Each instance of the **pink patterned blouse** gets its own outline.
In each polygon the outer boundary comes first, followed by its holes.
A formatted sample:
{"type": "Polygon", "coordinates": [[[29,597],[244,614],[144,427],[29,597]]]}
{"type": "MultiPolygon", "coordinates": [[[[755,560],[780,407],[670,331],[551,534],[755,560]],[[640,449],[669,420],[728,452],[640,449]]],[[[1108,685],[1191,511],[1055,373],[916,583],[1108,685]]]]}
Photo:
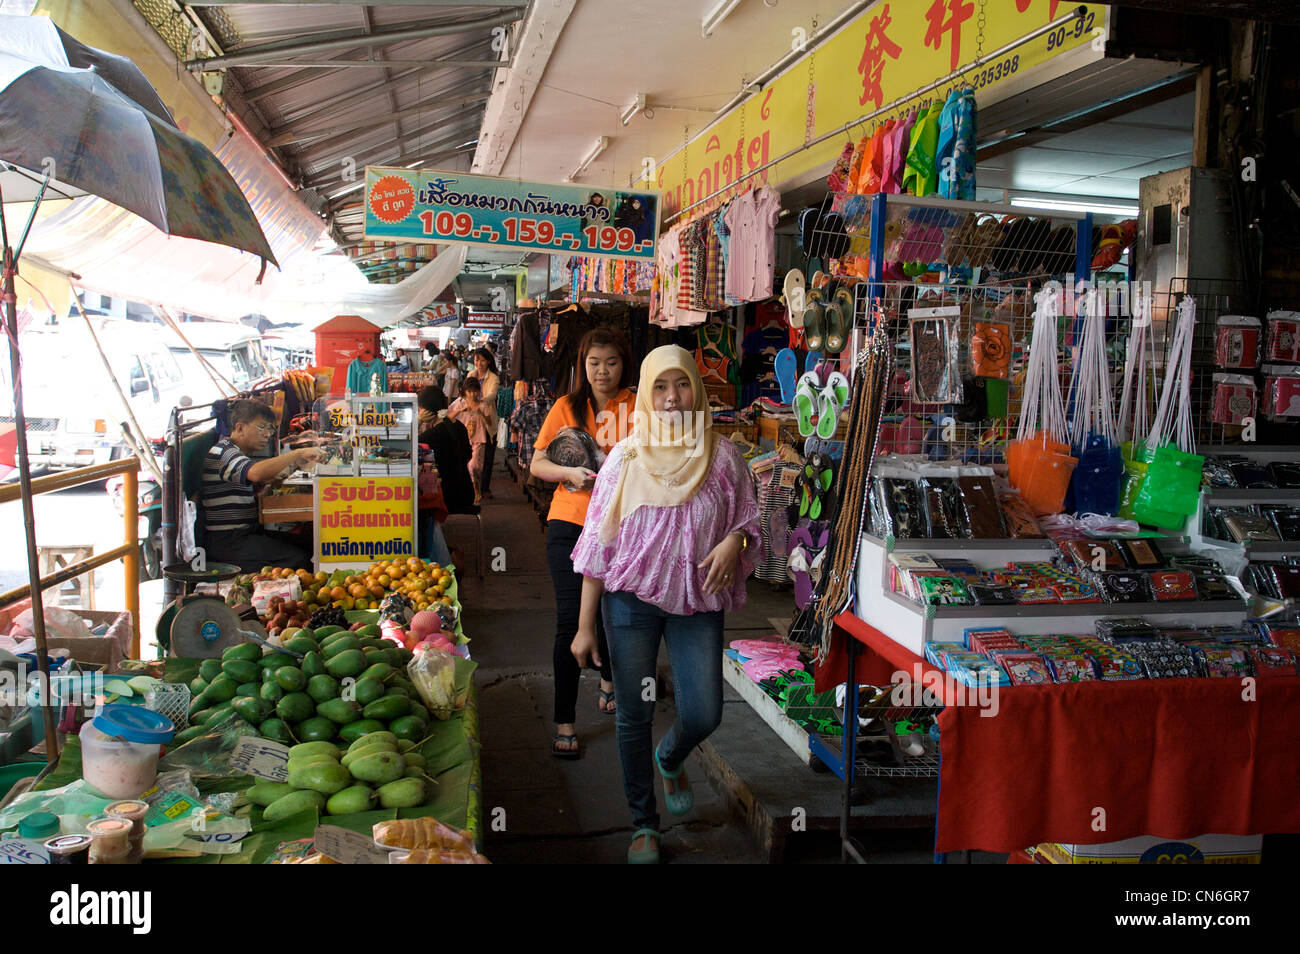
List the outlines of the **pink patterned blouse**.
{"type": "Polygon", "coordinates": [[[759,511],[753,479],[739,448],[728,439],[719,439],[711,471],[698,493],[686,503],[672,507],[641,506],[622,522],[617,538],[607,546],[600,541],[599,528],[614,491],[628,441],[617,443],[599,472],[584,529],[572,553],[575,572],[603,581],[606,591],[624,591],[671,614],[686,615],[720,610],[729,611],[743,607],[746,597],[745,580],[755,569],[759,536],[759,511]],[[711,595],[703,591],[708,572],[697,566],[727,534],[744,529],[751,539],[750,548],[741,553],[731,586],[711,595]]]}

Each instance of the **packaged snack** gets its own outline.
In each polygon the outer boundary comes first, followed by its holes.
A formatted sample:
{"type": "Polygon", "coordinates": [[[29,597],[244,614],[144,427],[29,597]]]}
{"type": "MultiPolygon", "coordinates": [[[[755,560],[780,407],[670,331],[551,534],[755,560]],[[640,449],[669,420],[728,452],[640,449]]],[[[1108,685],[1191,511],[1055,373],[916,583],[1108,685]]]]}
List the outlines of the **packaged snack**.
{"type": "Polygon", "coordinates": [[[1298,670],[1296,655],[1288,649],[1272,648],[1253,648],[1248,652],[1257,676],[1264,677],[1282,675],[1296,675],[1298,670]]]}
{"type": "Polygon", "coordinates": [[[1219,317],[1216,322],[1215,353],[1215,362],[1218,367],[1228,369],[1252,369],[1258,366],[1261,323],[1257,318],[1247,316],[1225,315],[1219,317]]]}
{"type": "Polygon", "coordinates": [[[1267,339],[1264,360],[1292,363],[1300,362],[1300,313],[1288,311],[1272,311],[1267,314],[1267,339]]]}
{"type": "Polygon", "coordinates": [[[382,822],[373,825],[372,833],[375,843],[386,848],[419,849],[434,849],[469,852],[474,850],[472,835],[467,831],[460,831],[449,827],[428,816],[382,822]]]}
{"type": "Polygon", "coordinates": [[[1086,655],[1062,655],[1045,657],[1053,677],[1053,681],[1057,683],[1065,683],[1097,680],[1097,673],[1092,658],[1086,655]]]}
{"type": "Polygon", "coordinates": [[[1246,649],[1210,645],[1196,649],[1196,657],[1204,674],[1209,677],[1236,678],[1252,675],[1253,671],[1251,659],[1246,649]]]}
{"type": "Polygon", "coordinates": [[[1092,656],[1102,681],[1119,681],[1139,679],[1144,678],[1142,665],[1136,657],[1127,653],[1116,652],[1112,651],[1099,653],[1092,656]]]}
{"type": "Polygon", "coordinates": [[[1031,653],[1021,653],[1017,654],[1004,654],[998,657],[1012,685],[1038,685],[1050,683],[1054,681],[1047,663],[1042,657],[1031,653]]]}
{"type": "Polygon", "coordinates": [[[1258,394],[1254,379],[1241,375],[1217,373],[1212,376],[1214,388],[1211,410],[1211,418],[1214,423],[1241,427],[1247,418],[1253,419],[1257,413],[1258,394]]]}
{"type": "Polygon", "coordinates": [[[921,596],[921,602],[927,605],[970,605],[971,600],[965,581],[957,576],[925,576],[917,580],[921,596]]]}

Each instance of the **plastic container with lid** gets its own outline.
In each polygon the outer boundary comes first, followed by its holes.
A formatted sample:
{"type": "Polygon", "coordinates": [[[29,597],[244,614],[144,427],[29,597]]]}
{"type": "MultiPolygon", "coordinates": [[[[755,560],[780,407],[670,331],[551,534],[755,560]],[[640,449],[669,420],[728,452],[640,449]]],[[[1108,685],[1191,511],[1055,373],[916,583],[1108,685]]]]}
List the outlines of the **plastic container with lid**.
{"type": "Polygon", "coordinates": [[[161,747],[174,736],[174,725],[167,717],[142,707],[118,705],[103,706],[94,720],[84,724],[80,732],[83,777],[87,784],[106,797],[117,799],[135,799],[155,782],[161,747]]]}
{"type": "Polygon", "coordinates": [[[41,841],[60,834],[61,826],[59,817],[49,812],[35,812],[19,820],[16,834],[20,838],[41,841]]]}

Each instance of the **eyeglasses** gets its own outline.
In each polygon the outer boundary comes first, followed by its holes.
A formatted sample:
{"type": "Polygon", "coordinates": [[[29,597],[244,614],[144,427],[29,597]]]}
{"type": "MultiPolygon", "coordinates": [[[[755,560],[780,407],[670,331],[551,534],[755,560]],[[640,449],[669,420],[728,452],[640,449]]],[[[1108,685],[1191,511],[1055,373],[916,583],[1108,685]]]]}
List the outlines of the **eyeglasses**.
{"type": "Polygon", "coordinates": [[[263,434],[269,435],[274,433],[276,429],[275,425],[267,423],[261,423],[253,425],[254,429],[263,434]]]}

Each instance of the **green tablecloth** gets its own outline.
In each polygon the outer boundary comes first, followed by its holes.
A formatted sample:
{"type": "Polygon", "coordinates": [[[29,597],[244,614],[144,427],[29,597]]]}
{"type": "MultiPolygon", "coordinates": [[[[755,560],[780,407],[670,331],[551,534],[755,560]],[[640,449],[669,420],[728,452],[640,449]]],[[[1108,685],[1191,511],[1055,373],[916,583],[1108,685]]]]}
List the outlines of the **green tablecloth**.
{"type": "MultiPolygon", "coordinates": [[[[466,696],[466,705],[446,721],[436,721],[430,728],[430,737],[420,750],[427,762],[427,774],[438,782],[432,801],[419,808],[375,811],[342,816],[303,814],[271,825],[263,821],[261,808],[251,808],[252,832],[241,841],[241,852],[233,855],[205,855],[199,858],[170,860],[166,863],[241,864],[264,862],[282,842],[312,837],[317,824],[322,821],[368,835],[375,823],[396,818],[431,816],[452,827],[468,829],[481,844],[481,765],[479,754],[478,698],[471,664],[457,665],[457,686],[466,696]]],[[[77,738],[69,736],[57,768],[37,787],[42,790],[60,787],[81,778],[81,754],[77,738]]],[[[168,659],[164,678],[170,682],[189,682],[197,673],[199,660],[168,659]]],[[[200,793],[240,790],[249,786],[255,780],[243,775],[199,782],[200,793]]]]}

